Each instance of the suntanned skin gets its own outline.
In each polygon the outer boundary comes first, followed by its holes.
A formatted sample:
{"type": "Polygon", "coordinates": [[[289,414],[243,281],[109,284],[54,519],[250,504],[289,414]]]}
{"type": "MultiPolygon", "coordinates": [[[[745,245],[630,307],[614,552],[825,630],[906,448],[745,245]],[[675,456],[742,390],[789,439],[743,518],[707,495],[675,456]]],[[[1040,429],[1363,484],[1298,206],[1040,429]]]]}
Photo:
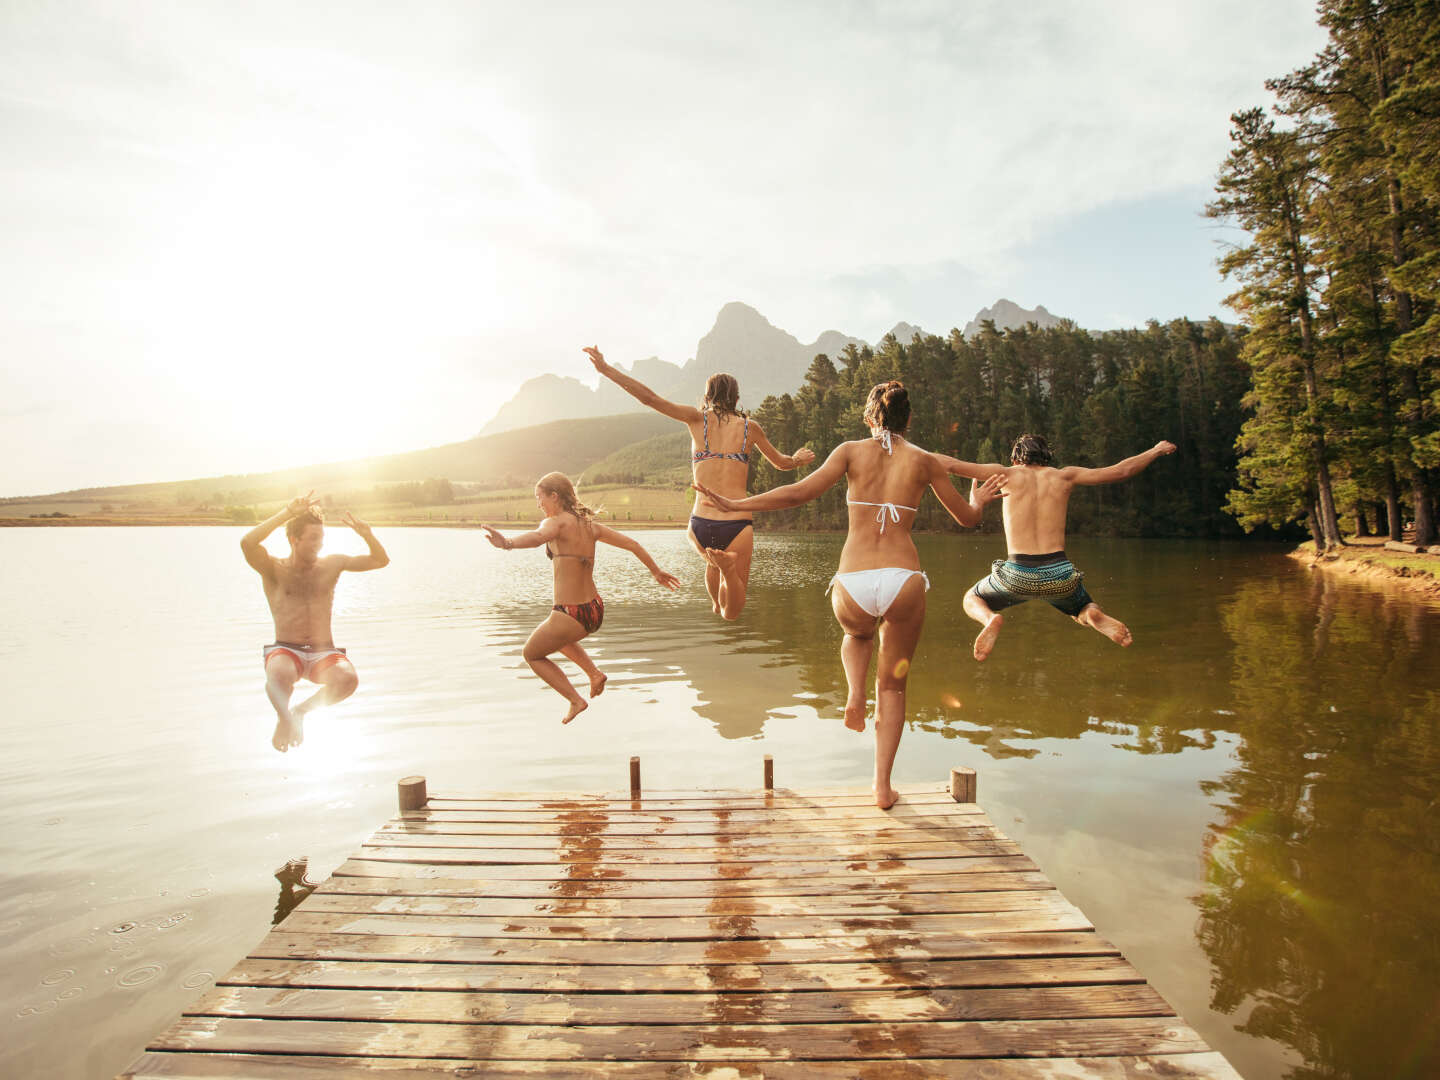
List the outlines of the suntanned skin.
{"type": "MultiPolygon", "coordinates": [[[[917,575],[907,582],[883,616],[876,619],[857,604],[838,581],[832,592],[832,608],[845,636],[840,650],[848,687],[845,726],[859,732],[865,729],[867,675],[877,633],[881,642],[876,674],[874,789],[877,807],[888,810],[898,797],[890,781],[903,727],[908,670],[923,626],[926,604],[925,581],[917,575]]],[[[999,494],[1000,480],[975,485],[968,503],[955,489],[938,457],[910,444],[899,433],[891,433],[892,451],[889,455],[875,438],[842,443],[817,470],[798,482],[743,499],[725,497],[697,481],[694,485],[707,501],[727,511],[749,512],[789,508],[813,500],[845,476],[852,500],[914,507],[928,486],[955,520],[966,527],[980,523],[984,504],[999,494]]],[[[916,514],[905,509],[881,531],[875,506],[850,505],[848,534],[836,570],[846,572],[892,567],[919,570],[919,557],[910,534],[916,514]]]]}
{"type": "MultiPolygon", "coordinates": [[[[368,554],[361,556],[333,555],[320,557],[325,530],[321,524],[307,524],[299,536],[292,539],[290,556],[276,560],[261,544],[274,530],[318,503],[313,491],[290,501],[286,507],[245,534],[240,545],[247,563],[259,573],[274,622],[276,640],[321,649],[334,647],[331,625],[334,590],[341,572],[376,570],[389,564],[389,557],[368,524],[347,512],[341,520],[367,542],[368,554]]],[[[283,752],[303,742],[303,719],[313,709],[339,702],[352,694],[359,682],[355,669],[348,659],[341,659],[319,672],[320,691],[291,709],[289,702],[299,676],[293,658],[276,652],[265,665],[266,693],[278,716],[271,745],[283,752]]]]}
{"type": "MultiPolygon", "coordinates": [[[[704,548],[692,531],[686,531],[691,543],[707,564],[705,581],[713,612],[728,620],[738,619],[746,603],[754,540],[753,528],[745,528],[724,550],[704,548]]],[[[643,404],[686,425],[692,437],[692,453],[705,446],[705,420],[701,409],[667,400],[637,380],[610,366],[596,345],[584,348],[596,370],[643,404]]],[[[732,459],[710,459],[693,463],[693,480],[731,497],[745,496],[749,465],[732,459]]],[[[776,470],[789,471],[815,461],[814,451],[803,447],[790,455],[782,454],[771,444],[760,425],[752,420],[748,424],[749,442],[776,470]]],[[[745,437],[744,418],[711,415],[708,426],[710,451],[722,453],[738,452],[745,437]]],[[[713,505],[703,507],[698,494],[691,513],[714,520],[735,520],[749,516],[743,512],[720,511],[713,505]]]]}
{"type": "MultiPolygon", "coordinates": [[[[534,493],[538,507],[545,516],[535,530],[509,538],[490,525],[481,525],[492,545],[505,550],[540,547],[550,542],[554,552],[587,557],[591,565],[578,558],[558,557],[552,560],[554,579],[554,604],[581,605],[594,599],[598,594],[593,578],[593,560],[597,543],[607,543],[631,552],[643,563],[659,585],[674,591],[680,580],[660,568],[650,554],[633,537],[593,521],[585,521],[563,507],[560,496],[537,486],[534,493]]],[[[552,610],[526,641],[523,654],[531,669],[570,703],[561,724],[567,724],[588,707],[588,702],[579,695],[559,665],[548,657],[556,651],[578,665],[589,679],[591,699],[602,693],[607,679],[579,643],[587,634],[585,628],[569,614],[552,610]]]]}
{"type": "MultiPolygon", "coordinates": [[[[1042,555],[1064,550],[1069,497],[1076,485],[1092,486],[1120,482],[1135,476],[1160,457],[1176,452],[1175,444],[1163,440],[1150,449],[1104,468],[1064,467],[1020,464],[976,464],[937,454],[949,473],[983,481],[997,475],[1002,478],[1004,496],[1003,520],[1009,554],[1042,555]]],[[[964,597],[964,611],[983,626],[972,647],[976,661],[983,661],[992,651],[1003,623],[1003,614],[993,611],[971,588],[964,597]]],[[[1128,627],[1091,602],[1075,617],[1075,621],[1098,631],[1122,646],[1129,646],[1133,639],[1128,627]]]]}

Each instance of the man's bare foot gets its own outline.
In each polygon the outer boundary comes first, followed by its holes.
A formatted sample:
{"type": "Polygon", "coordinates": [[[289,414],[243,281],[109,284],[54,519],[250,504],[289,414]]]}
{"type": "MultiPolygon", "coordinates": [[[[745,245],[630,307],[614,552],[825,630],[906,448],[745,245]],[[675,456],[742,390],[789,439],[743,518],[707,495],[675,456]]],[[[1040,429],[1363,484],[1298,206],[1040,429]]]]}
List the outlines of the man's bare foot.
{"type": "Polygon", "coordinates": [[[303,713],[298,710],[293,710],[289,716],[280,716],[272,737],[272,747],[281,752],[286,752],[289,748],[299,746],[303,741],[303,713]]]}
{"type": "Polygon", "coordinates": [[[847,702],[844,711],[844,724],[848,729],[858,732],[863,732],[866,727],[866,708],[865,701],[857,703],[847,702]]]}
{"type": "Polygon", "coordinates": [[[973,651],[974,658],[978,661],[986,660],[993,648],[1003,623],[1003,616],[998,613],[994,613],[975,639],[973,651]]]}
{"type": "Polygon", "coordinates": [[[603,691],[608,680],[608,676],[601,672],[597,671],[596,675],[590,678],[590,698],[598,697],[603,691]]]}
{"type": "Polygon", "coordinates": [[[1079,617],[1079,621],[1104,635],[1122,647],[1127,647],[1132,643],[1133,639],[1128,627],[1119,620],[1107,615],[1096,605],[1092,604],[1083,611],[1079,617]]]}
{"type": "Polygon", "coordinates": [[[879,788],[875,788],[875,798],[876,806],[883,810],[887,810],[891,808],[899,798],[899,793],[891,787],[887,785],[883,790],[879,788]]]}
{"type": "Polygon", "coordinates": [[[578,715],[589,707],[587,702],[584,699],[576,698],[572,702],[569,710],[563,719],[561,724],[567,724],[578,715]]]}

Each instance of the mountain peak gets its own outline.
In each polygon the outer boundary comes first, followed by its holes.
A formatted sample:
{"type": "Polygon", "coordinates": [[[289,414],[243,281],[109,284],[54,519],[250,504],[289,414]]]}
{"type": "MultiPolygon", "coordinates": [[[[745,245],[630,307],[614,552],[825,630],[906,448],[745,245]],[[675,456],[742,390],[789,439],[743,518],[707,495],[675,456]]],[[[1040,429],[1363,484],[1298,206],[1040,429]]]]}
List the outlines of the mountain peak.
{"type": "Polygon", "coordinates": [[[1049,312],[1042,304],[1033,309],[1025,309],[1007,298],[1000,298],[990,308],[982,308],[964,329],[963,334],[967,338],[978,332],[985,321],[993,321],[997,330],[1019,329],[1033,322],[1042,329],[1059,325],[1063,320],[1049,312]]]}

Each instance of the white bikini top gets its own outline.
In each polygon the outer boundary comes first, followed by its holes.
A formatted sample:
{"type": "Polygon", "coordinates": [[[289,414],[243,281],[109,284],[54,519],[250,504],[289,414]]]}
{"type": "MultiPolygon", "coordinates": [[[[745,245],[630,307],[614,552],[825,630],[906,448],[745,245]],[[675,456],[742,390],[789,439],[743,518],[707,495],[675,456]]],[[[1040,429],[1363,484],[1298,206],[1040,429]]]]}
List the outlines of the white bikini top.
{"type": "MultiPolygon", "coordinates": [[[[875,503],[850,499],[847,493],[847,505],[873,506],[879,508],[876,520],[880,525],[880,530],[883,535],[887,522],[887,512],[890,520],[898,524],[900,520],[899,511],[906,510],[918,513],[918,508],[901,506],[890,502],[875,503]]],[[[879,440],[887,455],[893,454],[893,449],[891,441],[891,432],[887,429],[881,428],[878,434],[871,436],[879,440]]]]}

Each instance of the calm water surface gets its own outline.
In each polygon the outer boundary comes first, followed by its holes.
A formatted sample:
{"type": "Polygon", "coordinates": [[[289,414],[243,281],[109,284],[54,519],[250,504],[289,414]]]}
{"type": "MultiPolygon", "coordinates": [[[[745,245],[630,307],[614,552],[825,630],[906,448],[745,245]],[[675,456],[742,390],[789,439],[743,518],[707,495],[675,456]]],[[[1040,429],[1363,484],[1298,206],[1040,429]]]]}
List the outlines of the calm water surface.
{"type": "MultiPolygon", "coordinates": [[[[605,696],[567,729],[557,725],[563,703],[524,668],[519,647],[549,605],[549,571],[541,555],[496,552],[473,531],[385,529],[391,567],[342,579],[334,622],[362,677],[356,697],[310,722],[305,747],[282,757],[267,745],[274,718],[263,697],[259,649],[272,635],[257,577],[241,561],[237,529],[51,529],[0,530],[0,681],[5,688],[0,907],[0,1076],[110,1077],[267,932],[278,894],[273,870],[302,854],[321,879],[394,811],[396,778],[421,772],[435,791],[622,789],[630,754],[641,754],[647,788],[758,787],[763,754],[773,754],[781,787],[868,786],[872,744],[842,728],[838,633],[823,593],[840,548],[840,537],[760,535],[750,605],[738,625],[710,617],[697,562],[678,531],[642,533],[642,541],[687,583],[678,595],[664,594],[629,555],[603,548],[597,569],[608,621],[588,646],[611,677],[605,696]]],[[[996,537],[928,536],[919,543],[934,589],[910,684],[910,720],[896,767],[897,781],[942,781],[953,764],[977,768],[981,803],[1144,974],[1247,1078],[1440,1076],[1440,607],[1305,572],[1273,550],[1207,543],[1075,541],[1069,549],[1099,602],[1131,625],[1137,644],[1125,651],[1036,603],[1011,616],[993,658],[976,666],[960,596],[999,551],[996,537]]],[[[331,550],[364,550],[348,530],[331,530],[331,550]]]]}

